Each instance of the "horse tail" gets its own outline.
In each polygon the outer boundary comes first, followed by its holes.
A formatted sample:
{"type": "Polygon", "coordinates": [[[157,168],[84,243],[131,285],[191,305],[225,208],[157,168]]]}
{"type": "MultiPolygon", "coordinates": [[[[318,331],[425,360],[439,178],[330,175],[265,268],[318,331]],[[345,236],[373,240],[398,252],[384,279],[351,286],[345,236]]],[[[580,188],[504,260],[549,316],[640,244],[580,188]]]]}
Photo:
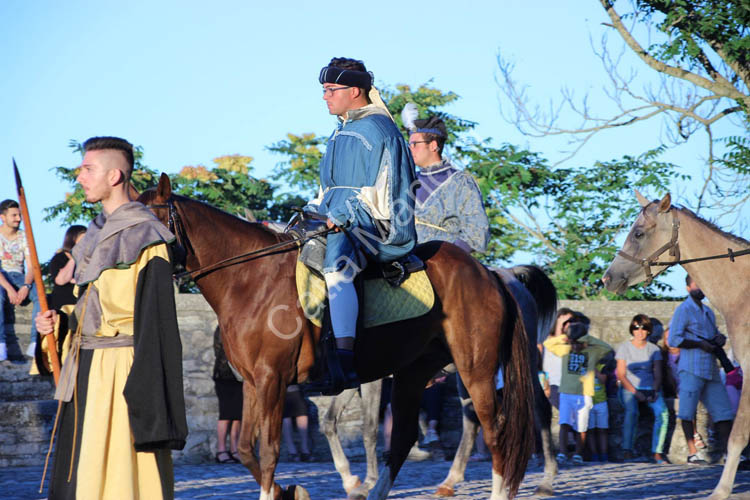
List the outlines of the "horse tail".
{"type": "Polygon", "coordinates": [[[546,337],[551,328],[554,321],[557,309],[557,292],[555,286],[543,270],[536,266],[532,265],[520,265],[509,268],[513,274],[526,288],[535,300],[537,307],[537,342],[541,343],[546,337]]]}
{"type": "Polygon", "coordinates": [[[500,355],[500,364],[503,368],[504,384],[501,413],[498,417],[498,432],[500,453],[504,459],[499,471],[506,483],[511,497],[515,496],[524,476],[528,462],[535,446],[534,426],[529,424],[534,422],[534,390],[530,376],[531,372],[528,340],[520,311],[512,295],[496,274],[492,273],[496,277],[501,298],[505,307],[506,317],[501,326],[500,355]]]}

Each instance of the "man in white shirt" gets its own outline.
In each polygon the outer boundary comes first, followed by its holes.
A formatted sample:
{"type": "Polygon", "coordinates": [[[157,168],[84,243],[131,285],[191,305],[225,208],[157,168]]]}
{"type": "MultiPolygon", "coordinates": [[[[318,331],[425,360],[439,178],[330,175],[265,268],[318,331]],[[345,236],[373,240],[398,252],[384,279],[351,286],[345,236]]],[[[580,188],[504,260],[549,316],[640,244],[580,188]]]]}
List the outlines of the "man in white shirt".
{"type": "MultiPolygon", "coordinates": [[[[8,199],[0,202],[0,256],[0,360],[23,361],[25,360],[19,345],[14,326],[15,320],[14,307],[21,304],[29,298],[33,304],[32,318],[39,310],[39,305],[29,258],[28,246],[24,232],[20,229],[21,217],[19,206],[15,200],[8,199]]],[[[36,345],[37,332],[32,320],[30,343],[26,355],[33,356],[36,345]]]]}

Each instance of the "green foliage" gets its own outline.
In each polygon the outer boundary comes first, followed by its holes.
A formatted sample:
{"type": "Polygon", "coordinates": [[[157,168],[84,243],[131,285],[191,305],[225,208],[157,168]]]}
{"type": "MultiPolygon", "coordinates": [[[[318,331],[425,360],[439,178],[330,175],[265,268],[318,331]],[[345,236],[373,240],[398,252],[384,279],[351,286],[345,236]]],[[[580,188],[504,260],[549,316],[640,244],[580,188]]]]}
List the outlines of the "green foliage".
{"type": "Polygon", "coordinates": [[[399,129],[403,131],[405,137],[408,141],[408,133],[404,127],[400,114],[403,109],[408,102],[413,102],[418,105],[420,119],[435,115],[439,116],[445,123],[448,134],[448,152],[451,144],[460,144],[463,134],[471,130],[476,126],[475,122],[466,120],[446,112],[443,108],[459,99],[458,95],[452,92],[444,92],[429,86],[430,81],[412,90],[409,85],[399,84],[393,89],[386,87],[382,89],[381,94],[399,129]]]}
{"type": "MultiPolygon", "coordinates": [[[[750,169],[747,152],[747,142],[750,132],[750,6],[747,1],[711,0],[637,0],[634,4],[634,9],[628,16],[642,19],[648,26],[654,26],[664,35],[663,39],[652,44],[647,50],[650,55],[661,62],[675,65],[683,71],[690,72],[714,83],[702,89],[697,85],[688,93],[698,95],[709,89],[714,107],[706,106],[700,107],[700,100],[693,110],[699,115],[708,110],[712,110],[711,118],[702,120],[703,127],[709,128],[714,121],[730,115],[738,118],[740,128],[746,137],[729,137],[718,140],[727,146],[723,157],[716,163],[740,176],[728,180],[729,186],[723,186],[717,181],[712,182],[718,199],[733,204],[727,198],[745,199],[745,189],[735,187],[736,181],[746,182],[750,169]],[[726,98],[733,101],[732,107],[720,106],[715,100],[719,98],[726,98]]],[[[693,118],[688,112],[679,119],[688,122],[693,118]]],[[[682,128],[680,132],[686,140],[688,133],[682,128]]]]}
{"type": "Polygon", "coordinates": [[[170,176],[173,192],[202,201],[227,212],[242,217],[246,217],[246,210],[250,211],[255,218],[261,220],[268,219],[270,211],[269,207],[273,194],[273,189],[268,181],[254,178],[250,175],[253,158],[248,156],[233,155],[219,157],[214,159],[215,167],[209,168],[201,165],[183,167],[178,174],[170,176]]]}
{"type": "Polygon", "coordinates": [[[739,136],[732,136],[720,140],[726,148],[726,152],[724,153],[723,157],[717,160],[718,162],[742,175],[750,175],[750,138],[739,136]]]}
{"type": "MultiPolygon", "coordinates": [[[[640,208],[632,192],[633,188],[649,192],[667,192],[670,181],[679,177],[676,166],[657,160],[663,149],[652,150],[642,155],[597,163],[592,167],[552,169],[539,155],[506,144],[496,149],[486,140],[462,151],[469,169],[477,179],[485,197],[493,237],[489,251],[483,258],[491,263],[510,260],[518,251],[529,252],[536,256],[536,261],[549,272],[561,298],[582,299],[600,296],[615,298],[603,290],[600,279],[618,248],[614,241],[632,223],[640,208]]],[[[653,298],[669,287],[657,279],[648,289],[629,289],[625,298],[653,298]]]]}
{"type": "Polygon", "coordinates": [[[308,200],[314,198],[318,191],[319,182],[318,177],[320,161],[324,153],[321,148],[326,142],[326,138],[310,133],[299,135],[289,133],[285,139],[271,145],[267,148],[274,153],[288,157],[276,165],[273,175],[273,179],[282,181],[289,187],[308,200]]]}
{"type": "Polygon", "coordinates": [[[674,61],[693,70],[704,69],[704,62],[701,58],[701,52],[708,46],[719,53],[726,63],[750,70],[750,9],[747,2],[720,0],[638,0],[636,4],[638,10],[646,15],[646,19],[651,21],[658,17],[657,23],[658,29],[668,36],[666,41],[653,45],[650,49],[653,55],[665,61],[674,61]]]}

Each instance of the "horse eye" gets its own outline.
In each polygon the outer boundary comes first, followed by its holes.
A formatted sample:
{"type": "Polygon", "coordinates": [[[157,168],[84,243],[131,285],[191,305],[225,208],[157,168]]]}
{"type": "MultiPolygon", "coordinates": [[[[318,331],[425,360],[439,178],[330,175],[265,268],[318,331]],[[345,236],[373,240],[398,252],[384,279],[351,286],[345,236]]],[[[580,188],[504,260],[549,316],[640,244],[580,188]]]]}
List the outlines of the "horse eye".
{"type": "Polygon", "coordinates": [[[634,236],[637,239],[639,239],[643,237],[644,235],[643,231],[635,231],[634,236]]]}

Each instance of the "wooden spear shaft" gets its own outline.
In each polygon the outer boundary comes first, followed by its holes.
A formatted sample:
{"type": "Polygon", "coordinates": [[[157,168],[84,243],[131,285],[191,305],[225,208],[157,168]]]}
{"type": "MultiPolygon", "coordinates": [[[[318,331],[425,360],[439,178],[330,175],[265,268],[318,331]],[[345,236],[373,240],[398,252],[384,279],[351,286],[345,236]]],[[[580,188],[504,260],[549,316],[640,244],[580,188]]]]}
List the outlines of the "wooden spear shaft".
{"type": "MultiPolygon", "coordinates": [[[[36,247],[27,203],[19,172],[14,158],[13,165],[22,218],[25,229],[27,242],[29,249],[31,264],[39,303],[40,311],[44,312],[49,309],[46,298],[46,293],[36,247]]],[[[58,384],[60,373],[60,363],[56,347],[56,343],[54,334],[46,335],[42,341],[46,340],[48,352],[50,356],[51,360],[55,384],[58,384]]],[[[32,317],[32,322],[36,319],[32,317]]]]}

